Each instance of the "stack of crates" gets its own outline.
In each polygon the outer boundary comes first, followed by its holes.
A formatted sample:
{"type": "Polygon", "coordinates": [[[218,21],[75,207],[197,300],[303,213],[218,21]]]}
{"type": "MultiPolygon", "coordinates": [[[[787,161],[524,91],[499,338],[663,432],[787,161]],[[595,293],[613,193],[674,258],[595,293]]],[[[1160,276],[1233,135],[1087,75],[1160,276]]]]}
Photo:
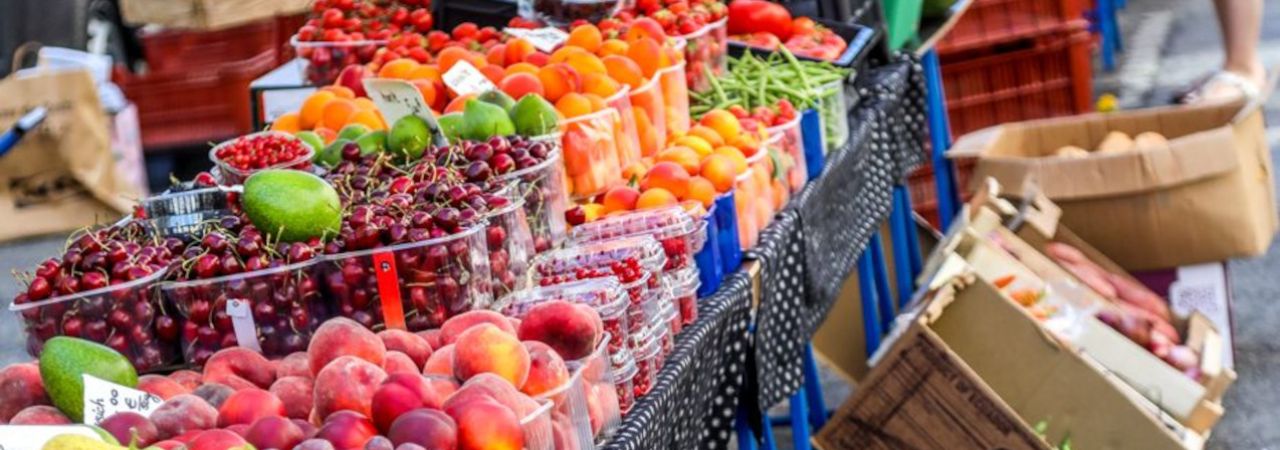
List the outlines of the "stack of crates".
{"type": "MultiPolygon", "coordinates": [[[[947,110],[953,137],[1003,123],[1083,113],[1092,110],[1092,73],[1091,52],[1094,43],[1085,14],[1090,0],[973,0],[973,4],[950,32],[936,47],[940,60],[947,110]]],[[[936,191],[931,167],[925,166],[910,176],[909,185],[915,210],[937,226],[936,191]]],[[[965,196],[972,170],[972,161],[956,161],[957,189],[965,196]]]]}
{"type": "Polygon", "coordinates": [[[224,139],[253,131],[250,113],[248,86],[253,80],[278,66],[293,56],[287,40],[303,23],[303,15],[269,19],[215,31],[177,30],[145,31],[139,36],[147,64],[145,72],[131,73],[118,66],[113,77],[128,99],[137,105],[143,146],[148,152],[199,145],[224,139]]]}

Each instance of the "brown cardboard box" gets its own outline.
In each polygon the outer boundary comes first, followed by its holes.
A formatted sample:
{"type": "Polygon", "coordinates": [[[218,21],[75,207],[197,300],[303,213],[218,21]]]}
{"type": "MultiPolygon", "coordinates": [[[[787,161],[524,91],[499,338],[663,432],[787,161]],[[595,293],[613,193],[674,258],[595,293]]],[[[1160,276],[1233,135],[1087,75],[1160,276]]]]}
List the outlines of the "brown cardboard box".
{"type": "Polygon", "coordinates": [[[308,11],[313,0],[120,0],[121,13],[125,22],[136,25],[153,24],[169,28],[181,28],[203,30],[212,30],[221,29],[280,15],[292,15],[308,11]]]}
{"type": "Polygon", "coordinates": [[[917,307],[920,311],[887,347],[869,376],[850,399],[846,401],[813,440],[820,449],[953,449],[970,448],[1045,449],[1069,439],[1073,448],[1102,449],[1146,449],[1201,448],[1203,437],[1150,413],[1152,406],[1129,386],[1061,344],[1042,329],[1030,315],[988,283],[968,275],[944,275],[957,266],[944,263],[942,285],[917,307]],[[1043,423],[1044,438],[1038,437],[1032,425],[1043,423]]]}
{"type": "Polygon", "coordinates": [[[1187,107],[1162,108],[1031,121],[993,127],[962,137],[948,153],[951,158],[978,158],[973,180],[993,177],[1005,186],[1022,186],[1030,180],[1038,184],[1046,195],[1062,208],[1062,222],[1127,269],[1162,268],[1260,254],[1266,250],[1278,226],[1272,168],[1261,110],[1254,108],[1243,114],[1239,103],[1187,107]],[[1095,154],[1079,159],[1048,156],[1067,144],[1092,150],[1113,129],[1133,135],[1152,130],[1168,137],[1168,146],[1119,153],[1095,154]]]}

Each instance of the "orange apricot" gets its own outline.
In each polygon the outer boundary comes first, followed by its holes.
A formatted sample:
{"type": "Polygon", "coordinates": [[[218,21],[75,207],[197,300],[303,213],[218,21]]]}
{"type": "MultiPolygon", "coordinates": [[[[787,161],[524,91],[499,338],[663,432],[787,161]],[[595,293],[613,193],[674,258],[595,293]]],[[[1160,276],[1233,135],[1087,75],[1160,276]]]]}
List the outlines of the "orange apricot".
{"type": "Polygon", "coordinates": [[[700,176],[711,182],[717,192],[726,192],[733,187],[733,184],[738,172],[734,161],[728,156],[716,154],[712,154],[703,159],[700,168],[700,176]]]}
{"type": "Polygon", "coordinates": [[[300,117],[298,113],[286,113],[276,118],[276,119],[271,125],[270,129],[273,131],[278,131],[292,134],[301,130],[300,123],[300,117]]]}
{"type": "Polygon", "coordinates": [[[699,125],[705,126],[711,128],[721,137],[724,142],[732,142],[741,135],[742,129],[741,124],[735,116],[727,111],[718,109],[709,112],[702,116],[698,121],[699,125]]]}
{"type": "Polygon", "coordinates": [[[522,38],[514,38],[506,43],[504,54],[504,65],[509,66],[525,61],[525,59],[528,55],[538,52],[530,41],[522,38]]]}
{"type": "Polygon", "coordinates": [[[580,47],[564,46],[551,53],[548,63],[562,63],[566,62],[570,56],[577,54],[583,54],[588,53],[580,47]]]}
{"type": "Polygon", "coordinates": [[[640,67],[632,60],[623,56],[612,55],[603,57],[601,60],[609,77],[634,89],[641,87],[646,81],[640,67]]]}
{"type": "Polygon", "coordinates": [[[713,146],[706,141],[699,137],[690,135],[686,135],[675,139],[672,143],[674,145],[685,146],[695,151],[700,158],[711,154],[713,150],[713,146]]]}
{"type": "Polygon", "coordinates": [[[419,79],[417,80],[411,80],[410,82],[419,92],[422,96],[424,101],[427,105],[431,105],[435,104],[437,100],[436,98],[439,94],[435,88],[435,84],[431,80],[419,79]]]}
{"type": "Polygon", "coordinates": [[[704,125],[698,124],[691,127],[686,134],[690,136],[695,136],[707,142],[712,147],[718,147],[725,144],[724,138],[717,132],[713,129],[704,125]]]}
{"type": "Polygon", "coordinates": [[[581,94],[570,92],[560,97],[555,104],[556,109],[563,115],[568,118],[590,114],[593,110],[591,102],[586,96],[581,94]]]}
{"type": "Polygon", "coordinates": [[[620,88],[619,84],[614,80],[606,75],[598,73],[583,73],[582,74],[582,92],[598,95],[607,98],[617,93],[620,88]]]}
{"type": "Polygon", "coordinates": [[[747,159],[739,149],[729,146],[720,146],[713,150],[713,155],[723,156],[731,161],[733,170],[735,174],[742,174],[747,170],[748,166],[747,159]]]}
{"type": "Polygon", "coordinates": [[[636,208],[641,210],[646,209],[653,209],[676,205],[680,204],[678,198],[670,192],[662,188],[651,188],[641,193],[636,203],[636,208]]]}
{"type": "Polygon", "coordinates": [[[526,62],[516,62],[506,67],[506,71],[508,75],[519,73],[527,73],[536,76],[539,70],[539,67],[526,62]]]}
{"type": "Polygon", "coordinates": [[[331,143],[336,140],[337,136],[337,132],[331,129],[322,126],[320,127],[316,127],[313,131],[322,138],[322,139],[326,144],[331,143]]]}
{"type": "Polygon", "coordinates": [[[340,129],[348,123],[351,117],[358,109],[353,101],[345,99],[336,99],[325,105],[322,115],[321,124],[330,129],[340,129]]]}
{"type": "Polygon", "coordinates": [[[322,90],[332,92],[339,98],[350,99],[354,99],[355,97],[354,91],[344,86],[338,85],[328,85],[330,86],[325,86],[319,89],[322,90]]]}
{"type": "Polygon", "coordinates": [[[519,99],[528,94],[533,94],[540,96],[544,96],[544,89],[538,77],[528,73],[516,73],[506,75],[498,85],[502,91],[514,99],[519,99]]]}
{"type": "Polygon", "coordinates": [[[479,68],[480,72],[496,86],[499,84],[506,74],[505,69],[498,65],[488,65],[479,68]]]}
{"type": "Polygon", "coordinates": [[[637,189],[629,186],[615,186],[607,191],[603,196],[602,203],[606,214],[616,211],[629,211],[635,209],[640,193],[637,189]]]}
{"type": "Polygon", "coordinates": [[[642,38],[631,43],[627,52],[627,57],[635,61],[646,78],[650,78],[659,70],[665,67],[669,64],[667,57],[662,51],[660,44],[652,39],[648,38],[642,38]]]}
{"type": "Polygon", "coordinates": [[[420,65],[414,60],[409,58],[398,58],[386,63],[378,70],[377,75],[380,78],[408,79],[411,72],[420,65]]]}
{"type": "Polygon", "coordinates": [[[370,99],[366,97],[361,97],[353,100],[359,110],[371,110],[376,109],[376,104],[370,99]]]}
{"type": "Polygon", "coordinates": [[[607,107],[607,103],[602,96],[592,93],[583,93],[582,96],[586,98],[590,105],[591,112],[597,112],[602,110],[607,107]]]}
{"type": "Polygon", "coordinates": [[[699,156],[696,151],[684,146],[673,146],[659,152],[656,156],[657,161],[662,162],[670,162],[678,165],[690,175],[697,175],[700,170],[699,156]]]}
{"type": "Polygon", "coordinates": [[[655,188],[660,188],[678,197],[684,197],[688,190],[688,183],[690,178],[688,172],[678,164],[667,161],[662,161],[653,165],[641,180],[640,184],[640,188],[646,191],[655,188]]]}
{"type": "Polygon", "coordinates": [[[472,93],[467,95],[459,96],[448,103],[443,112],[446,114],[454,112],[463,112],[466,101],[476,97],[472,93]]]}
{"type": "Polygon", "coordinates": [[[619,55],[617,56],[625,55],[629,46],[625,41],[619,39],[613,38],[604,41],[597,53],[598,55],[602,56],[619,55]]]}
{"type": "Polygon", "coordinates": [[[536,51],[527,55],[523,58],[523,62],[526,62],[534,65],[538,67],[543,67],[549,63],[549,55],[546,53],[536,51]]]}
{"type": "Polygon", "coordinates": [[[418,66],[408,73],[407,78],[411,80],[424,79],[436,82],[442,82],[441,73],[437,66],[433,64],[424,64],[418,66]]]}
{"type": "Polygon", "coordinates": [[[601,32],[595,25],[585,24],[572,29],[564,45],[579,47],[591,53],[596,53],[602,45],[603,40],[603,36],[601,32]]]}
{"type": "Polygon", "coordinates": [[[337,97],[333,92],[327,91],[318,91],[306,98],[299,113],[300,120],[299,124],[301,128],[306,129],[314,128],[322,119],[325,106],[337,97]]]}
{"type": "Polygon", "coordinates": [[[505,67],[505,44],[497,44],[487,50],[485,54],[486,62],[490,65],[496,65],[505,67]]]}
{"type": "Polygon", "coordinates": [[[374,130],[382,130],[387,128],[385,122],[378,111],[374,110],[360,110],[351,115],[348,120],[349,123],[359,123],[365,125],[374,130]]]}
{"type": "Polygon", "coordinates": [[[688,184],[688,191],[685,199],[699,201],[705,207],[709,208],[714,202],[718,191],[712,182],[700,176],[696,176],[691,178],[688,184]]]}
{"type": "Polygon", "coordinates": [[[537,75],[543,86],[546,98],[550,101],[554,102],[558,100],[566,94],[575,92],[579,89],[580,83],[580,78],[577,72],[566,64],[558,63],[545,66],[540,68],[537,75]]]}

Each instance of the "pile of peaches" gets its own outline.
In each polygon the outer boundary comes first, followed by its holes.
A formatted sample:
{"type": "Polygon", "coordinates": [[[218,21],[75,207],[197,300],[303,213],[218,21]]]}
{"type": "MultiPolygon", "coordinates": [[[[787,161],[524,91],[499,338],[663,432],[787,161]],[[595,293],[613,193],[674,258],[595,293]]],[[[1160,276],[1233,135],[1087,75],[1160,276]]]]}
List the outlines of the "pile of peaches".
{"type": "MultiPolygon", "coordinates": [[[[511,449],[577,449],[584,429],[597,439],[604,439],[618,420],[618,402],[611,384],[604,389],[576,381],[590,378],[582,373],[607,371],[608,357],[598,350],[604,337],[599,315],[588,306],[553,300],[534,306],[520,321],[491,311],[475,311],[452,318],[438,329],[415,333],[395,329],[373,332],[349,319],[335,318],[321,325],[306,350],[275,361],[242,347],[227,348],[213,355],[201,371],[181,370],[168,375],[143,375],[137,387],[165,401],[148,416],[128,412],[112,415],[99,424],[121,442],[166,449],[222,450],[250,444],[259,449],[341,450],[346,449],[511,449]],[[585,398],[586,412],[568,407],[566,398],[576,395],[585,398]]],[[[0,369],[0,423],[35,425],[69,424],[69,420],[50,404],[35,364],[23,363],[0,369]]]]}

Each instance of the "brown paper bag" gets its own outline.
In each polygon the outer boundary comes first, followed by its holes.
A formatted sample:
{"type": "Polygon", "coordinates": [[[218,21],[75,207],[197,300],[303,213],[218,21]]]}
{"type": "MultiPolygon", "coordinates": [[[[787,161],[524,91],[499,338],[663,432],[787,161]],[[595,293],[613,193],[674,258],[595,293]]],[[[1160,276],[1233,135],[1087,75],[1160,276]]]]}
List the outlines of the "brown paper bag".
{"type": "Polygon", "coordinates": [[[91,75],[84,70],[44,70],[28,74],[11,76],[0,81],[0,130],[8,130],[16,120],[33,107],[43,105],[48,109],[48,115],[43,124],[30,132],[8,153],[0,157],[0,241],[66,231],[94,224],[114,222],[131,209],[140,195],[136,188],[117,173],[110,146],[108,121],[100,105],[91,75]]]}

